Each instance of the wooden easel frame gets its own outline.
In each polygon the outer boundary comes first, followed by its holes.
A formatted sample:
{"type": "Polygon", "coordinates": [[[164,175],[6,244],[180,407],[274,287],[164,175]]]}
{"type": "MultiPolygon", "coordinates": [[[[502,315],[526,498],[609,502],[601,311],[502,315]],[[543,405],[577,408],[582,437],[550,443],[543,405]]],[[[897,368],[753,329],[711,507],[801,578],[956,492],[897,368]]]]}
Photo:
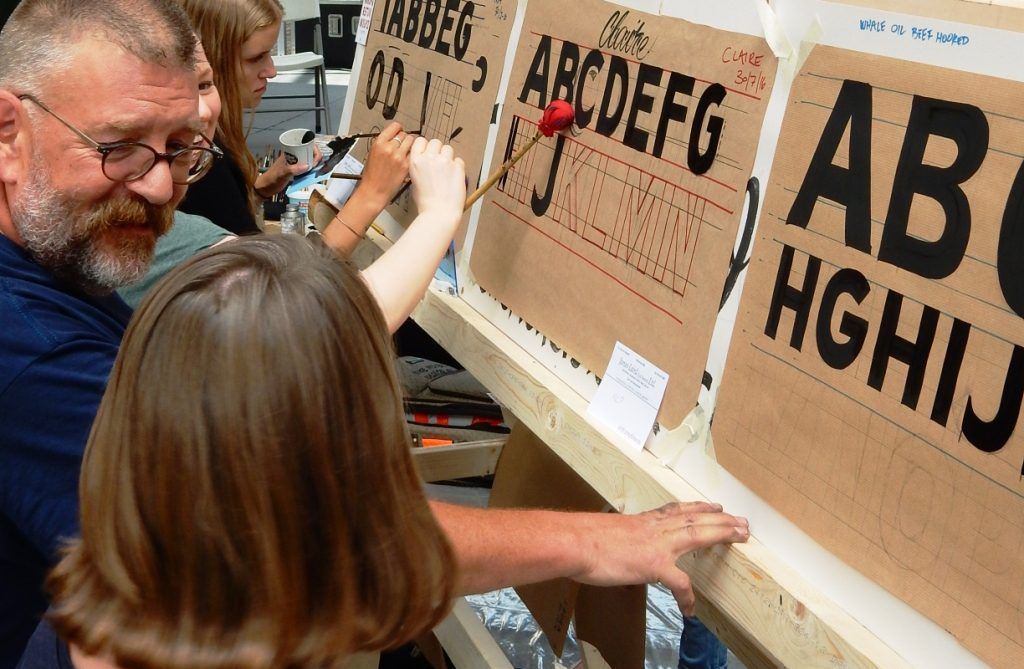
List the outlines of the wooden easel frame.
{"type": "MultiPolygon", "coordinates": [[[[631,459],[587,419],[585,401],[571,388],[459,297],[431,291],[413,314],[414,319],[497,397],[506,407],[613,506],[623,512],[639,512],[673,501],[687,501],[703,497],[696,489],[646,451],[631,459]]],[[[749,543],[712,549],[682,558],[679,565],[689,573],[699,594],[698,614],[748,667],[909,667],[909,663],[844,609],[825,597],[798,572],[753,538],[749,543]]],[[[482,624],[461,600],[437,633],[458,667],[508,667],[507,659],[493,655],[493,639],[481,635],[482,624]]],[[[848,4],[933,16],[952,8],[969,13],[982,11],[979,4],[1024,9],[1024,0],[840,0],[848,4]]],[[[996,26],[1024,31],[1024,18],[1016,14],[1014,26],[996,26]]],[[[352,106],[349,102],[341,127],[346,128],[352,106]]],[[[477,463],[489,461],[490,455],[479,451],[477,463]]],[[[358,62],[351,81],[358,78],[358,62]]]]}
{"type": "MultiPolygon", "coordinates": [[[[668,502],[701,499],[699,492],[645,451],[634,461],[587,420],[585,400],[460,298],[431,291],[414,313],[414,319],[499,399],[528,428],[539,436],[615,508],[626,513],[647,510],[668,502]]],[[[800,575],[753,539],[750,543],[705,550],[682,558],[679,564],[690,575],[700,595],[699,614],[748,667],[908,667],[907,662],[843,610],[825,598],[800,575]]]]}

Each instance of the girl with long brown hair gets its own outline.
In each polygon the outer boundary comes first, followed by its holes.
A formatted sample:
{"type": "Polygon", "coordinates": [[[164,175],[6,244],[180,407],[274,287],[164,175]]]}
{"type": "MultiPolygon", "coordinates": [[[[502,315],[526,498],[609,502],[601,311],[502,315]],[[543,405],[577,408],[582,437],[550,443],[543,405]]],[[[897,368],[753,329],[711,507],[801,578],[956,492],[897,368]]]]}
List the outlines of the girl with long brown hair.
{"type": "Polygon", "coordinates": [[[183,668],[336,667],[354,652],[394,647],[433,627],[447,612],[456,577],[452,550],[429,510],[410,457],[401,400],[393,371],[391,344],[378,305],[356,271],[330,251],[292,235],[247,238],[206,251],[175,269],[146,298],[130,324],[86,448],[80,484],[81,535],[49,578],[55,601],[50,620],[69,643],[75,665],[183,668]]]}
{"type": "MultiPolygon", "coordinates": [[[[283,10],[278,0],[179,0],[189,16],[206,50],[224,104],[214,142],[225,152],[226,158],[215,165],[209,174],[190,188],[179,209],[188,213],[200,215],[237,234],[258,232],[254,215],[256,202],[282,192],[296,174],[306,171],[310,166],[302,164],[288,165],[282,155],[263,173],[258,173],[255,159],[246,144],[246,135],[252,119],[251,112],[259,103],[276,71],[270,54],[282,26],[283,10]]],[[[329,246],[344,253],[354,248],[373,220],[403,185],[408,175],[409,155],[415,136],[405,134],[396,122],[382,130],[372,149],[360,184],[324,233],[329,246]]]]}

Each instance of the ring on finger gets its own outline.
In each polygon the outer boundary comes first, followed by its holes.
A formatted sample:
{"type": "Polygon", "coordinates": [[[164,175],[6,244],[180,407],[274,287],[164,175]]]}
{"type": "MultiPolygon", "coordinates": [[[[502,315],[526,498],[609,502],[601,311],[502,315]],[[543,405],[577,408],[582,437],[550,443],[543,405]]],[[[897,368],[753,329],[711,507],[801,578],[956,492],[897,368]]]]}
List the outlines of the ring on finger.
{"type": "Polygon", "coordinates": [[[397,136],[391,138],[392,141],[395,141],[401,144],[403,140],[397,136]]]}

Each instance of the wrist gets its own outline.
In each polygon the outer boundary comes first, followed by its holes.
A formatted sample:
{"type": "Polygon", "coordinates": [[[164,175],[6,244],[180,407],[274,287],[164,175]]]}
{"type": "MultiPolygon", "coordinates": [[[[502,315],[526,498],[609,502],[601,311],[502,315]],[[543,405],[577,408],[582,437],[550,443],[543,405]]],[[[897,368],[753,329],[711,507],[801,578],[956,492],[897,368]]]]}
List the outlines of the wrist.
{"type": "Polygon", "coordinates": [[[272,199],[277,194],[270,186],[263,174],[259,174],[253,183],[253,189],[256,195],[264,199],[272,199]]]}
{"type": "Polygon", "coordinates": [[[588,576],[596,572],[596,561],[598,557],[595,553],[596,549],[594,542],[595,537],[594,532],[600,531],[599,527],[594,527],[591,521],[595,519],[595,513],[573,513],[573,521],[565,529],[564,541],[566,542],[564,558],[566,564],[565,568],[568,578],[582,582],[586,581],[588,576]]]}
{"type": "Polygon", "coordinates": [[[366,236],[367,229],[357,225],[351,224],[344,219],[339,211],[332,219],[332,224],[341,226],[341,228],[352,234],[358,240],[362,240],[366,236]]]}
{"type": "Polygon", "coordinates": [[[459,209],[452,209],[448,207],[427,207],[419,212],[417,219],[430,220],[432,225],[449,227],[453,229],[457,227],[461,221],[463,212],[459,209]]]}
{"type": "Polygon", "coordinates": [[[361,185],[361,187],[357,187],[352,194],[350,201],[372,211],[379,212],[388,206],[390,200],[385,193],[372,188],[369,188],[361,185]]]}
{"type": "Polygon", "coordinates": [[[343,205],[335,215],[335,219],[343,219],[349,227],[363,235],[383,209],[383,206],[377,206],[367,197],[357,197],[355,192],[351,198],[343,205]]]}

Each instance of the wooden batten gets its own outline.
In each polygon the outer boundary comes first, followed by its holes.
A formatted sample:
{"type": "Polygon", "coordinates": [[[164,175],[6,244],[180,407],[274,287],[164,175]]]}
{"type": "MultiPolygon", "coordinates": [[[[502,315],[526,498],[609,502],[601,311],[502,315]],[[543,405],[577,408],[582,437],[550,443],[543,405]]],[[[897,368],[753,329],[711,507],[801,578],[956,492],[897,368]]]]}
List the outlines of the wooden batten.
{"type": "MultiPolygon", "coordinates": [[[[689,501],[702,498],[693,487],[646,452],[632,459],[586,418],[586,401],[460,298],[430,291],[414,314],[415,320],[443,346],[528,427],[542,439],[616,509],[629,513],[644,511],[672,501],[689,501]]],[[[749,543],[700,551],[679,560],[702,595],[702,613],[748,666],[835,667],[908,667],[908,663],[889,647],[753,538],[749,543]]]]}

